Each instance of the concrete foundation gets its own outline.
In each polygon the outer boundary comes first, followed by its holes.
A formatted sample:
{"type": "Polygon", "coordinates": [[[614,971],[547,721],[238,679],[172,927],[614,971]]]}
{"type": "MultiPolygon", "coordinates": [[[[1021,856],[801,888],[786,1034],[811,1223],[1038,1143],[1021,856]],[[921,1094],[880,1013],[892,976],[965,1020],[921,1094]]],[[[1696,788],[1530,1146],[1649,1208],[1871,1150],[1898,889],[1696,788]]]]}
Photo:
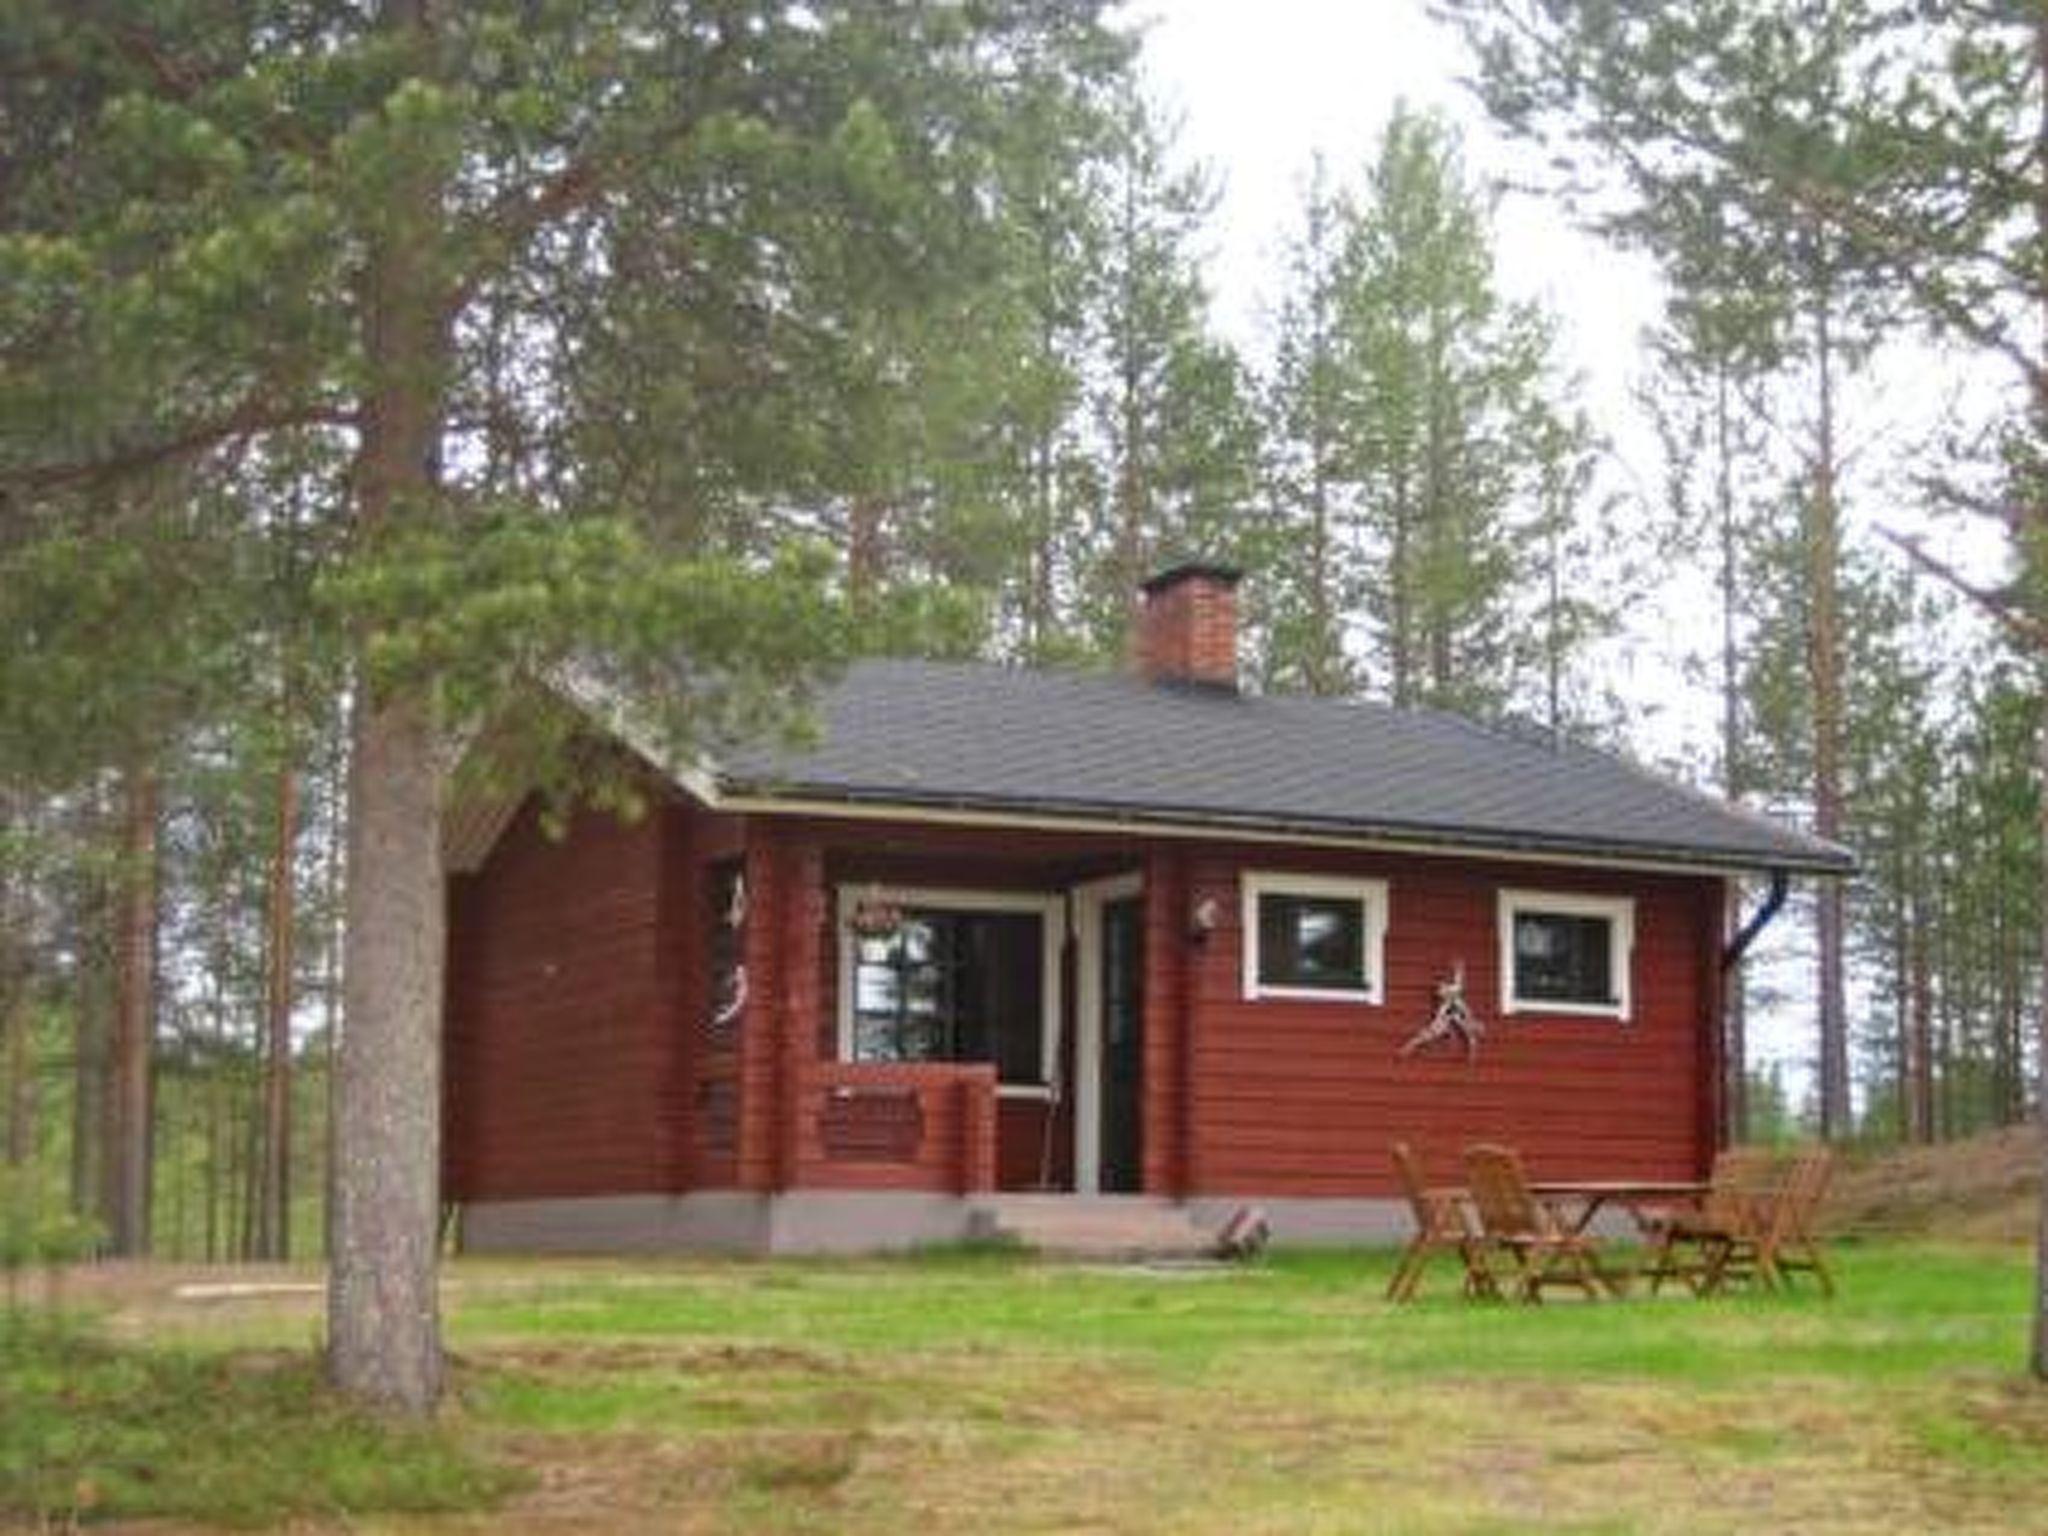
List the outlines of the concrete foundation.
{"type": "MultiPolygon", "coordinates": [[[[705,1191],[679,1196],[638,1195],[476,1203],[462,1210],[463,1251],[487,1253],[634,1254],[695,1252],[749,1255],[873,1253],[968,1240],[994,1231],[990,1210],[1003,1202],[930,1194],[801,1191],[772,1195],[732,1191],[705,1191]]],[[[1213,1233],[1241,1206],[1256,1206],[1267,1214],[1275,1242],[1290,1246],[1391,1245],[1408,1239],[1413,1219],[1401,1200],[1362,1198],[1291,1199],[1244,1196],[1201,1196],[1178,1207],[1201,1231],[1213,1233]]],[[[1040,1195],[1027,1202],[1041,1207],[1064,1202],[1040,1195]]]]}

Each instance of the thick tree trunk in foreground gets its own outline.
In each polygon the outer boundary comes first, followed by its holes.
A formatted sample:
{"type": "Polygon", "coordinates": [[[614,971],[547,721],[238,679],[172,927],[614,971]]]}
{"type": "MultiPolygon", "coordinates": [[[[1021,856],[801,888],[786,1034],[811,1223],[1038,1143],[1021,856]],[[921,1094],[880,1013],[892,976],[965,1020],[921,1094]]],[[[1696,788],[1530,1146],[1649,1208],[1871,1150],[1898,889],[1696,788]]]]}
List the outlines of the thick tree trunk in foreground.
{"type": "Polygon", "coordinates": [[[107,1154],[109,1245],[114,1254],[126,1257],[146,1256],[150,1242],[153,1107],[152,1056],[157,974],[157,890],[158,786],[152,773],[140,770],[129,773],[123,788],[122,867],[116,906],[116,993],[107,1120],[109,1143],[107,1154]]]}
{"type": "Polygon", "coordinates": [[[265,1071],[253,1258],[278,1261],[289,1257],[289,1236],[292,1056],[291,1021],[294,997],[295,847],[298,813],[298,777],[289,766],[280,772],[266,917],[266,1022],[265,1071]]]}
{"type": "Polygon", "coordinates": [[[442,1368],[436,1291],[443,915],[439,845],[439,742],[430,711],[417,700],[377,701],[364,697],[355,710],[349,844],[344,1041],[339,1060],[329,1324],[330,1371],[337,1386],[379,1407],[409,1413],[428,1412],[439,1395],[442,1368]]]}
{"type": "MultiPolygon", "coordinates": [[[[441,1387],[437,1260],[444,905],[440,853],[441,739],[431,685],[415,678],[385,685],[359,665],[351,735],[343,1039],[338,1066],[329,1305],[329,1373],[338,1387],[373,1407],[407,1415],[431,1411],[441,1387]]],[[[422,158],[400,168],[377,214],[362,282],[366,383],[355,472],[355,535],[370,545],[439,516],[436,468],[451,355],[449,278],[442,262],[441,171],[422,158]]],[[[437,43],[425,0],[389,0],[383,24],[421,76],[433,76],[437,43]]]]}

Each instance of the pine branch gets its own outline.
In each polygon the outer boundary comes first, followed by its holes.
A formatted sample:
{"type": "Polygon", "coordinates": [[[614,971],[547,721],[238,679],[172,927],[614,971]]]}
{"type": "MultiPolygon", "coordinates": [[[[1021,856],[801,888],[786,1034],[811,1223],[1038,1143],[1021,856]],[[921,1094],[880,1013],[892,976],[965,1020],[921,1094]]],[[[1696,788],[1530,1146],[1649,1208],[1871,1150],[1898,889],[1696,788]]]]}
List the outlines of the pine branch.
{"type": "Polygon", "coordinates": [[[82,484],[113,482],[261,434],[313,425],[354,426],[358,418],[353,409],[328,405],[276,406],[267,391],[258,387],[229,413],[159,440],[84,458],[0,470],[0,490],[42,494],[82,484]]]}
{"type": "Polygon", "coordinates": [[[1966,597],[1990,615],[2035,653],[2048,657],[2048,623],[2021,610],[2008,595],[1970,580],[1951,564],[1927,551],[1919,537],[1880,527],[1879,535],[1903,551],[1911,561],[1966,597]]]}

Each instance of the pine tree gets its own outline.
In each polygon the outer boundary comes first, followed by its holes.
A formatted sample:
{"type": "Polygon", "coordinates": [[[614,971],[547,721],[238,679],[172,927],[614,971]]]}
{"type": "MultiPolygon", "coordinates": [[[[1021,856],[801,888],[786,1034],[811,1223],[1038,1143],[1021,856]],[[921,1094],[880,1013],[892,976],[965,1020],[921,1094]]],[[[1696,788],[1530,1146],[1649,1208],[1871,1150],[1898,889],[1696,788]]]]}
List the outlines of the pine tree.
{"type": "MultiPolygon", "coordinates": [[[[0,231],[0,519],[8,547],[40,552],[59,518],[79,544],[82,587],[112,554],[142,547],[99,498],[117,486],[164,493],[181,474],[218,479],[238,456],[301,453],[317,470],[324,524],[340,532],[311,567],[326,662],[349,668],[351,697],[345,1033],[338,1068],[329,1364],[337,1383],[368,1402],[418,1413],[441,1382],[435,1272],[441,915],[440,820],[450,728],[512,711],[536,674],[568,656],[603,655],[618,685],[669,705],[663,725],[678,744],[703,733],[760,729],[837,636],[817,561],[797,553],[769,563],[706,544],[690,504],[591,497],[561,443],[585,434],[548,376],[588,335],[578,301],[619,302],[636,257],[608,222],[678,191],[695,227],[704,315],[725,298],[722,359],[771,378],[815,341],[791,301],[789,257],[836,200],[848,220],[905,194],[973,209],[987,183],[987,142],[1018,83],[1114,72],[1126,52],[1086,5],[875,10],[866,6],[533,8],[388,0],[371,13],[207,4],[114,17],[46,3],[11,9],[0,28],[10,141],[38,151],[12,163],[0,231]],[[871,185],[878,132],[905,162],[901,184],[871,185]],[[530,387],[506,388],[508,346],[530,387]]],[[[698,394],[718,475],[769,497],[778,460],[748,428],[745,388],[698,394]]],[[[268,527],[203,527],[199,545],[259,568],[268,527]]],[[[98,707],[139,642],[133,628],[102,673],[71,669],[72,702],[98,707]]],[[[517,768],[563,784],[569,766],[538,727],[517,768]]],[[[703,382],[696,355],[648,381],[656,398],[703,382]]],[[[41,679],[35,706],[61,717],[68,701],[41,679]]]]}
{"type": "Polygon", "coordinates": [[[1316,692],[1351,688],[1358,673],[1345,641],[1352,632],[1370,636],[1361,649],[1394,702],[1497,716],[1517,704],[1562,710],[1568,658],[1603,626],[1601,610],[1582,592],[1567,602],[1563,589],[1587,506],[1595,444],[1583,421],[1559,408],[1552,325],[1538,310],[1503,298],[1494,275],[1486,199],[1463,168],[1455,135],[1441,119],[1397,109],[1358,193],[1343,196],[1312,186],[1285,302],[1273,393],[1281,544],[1299,551],[1286,576],[1293,595],[1275,622],[1276,672],[1316,692]]]}

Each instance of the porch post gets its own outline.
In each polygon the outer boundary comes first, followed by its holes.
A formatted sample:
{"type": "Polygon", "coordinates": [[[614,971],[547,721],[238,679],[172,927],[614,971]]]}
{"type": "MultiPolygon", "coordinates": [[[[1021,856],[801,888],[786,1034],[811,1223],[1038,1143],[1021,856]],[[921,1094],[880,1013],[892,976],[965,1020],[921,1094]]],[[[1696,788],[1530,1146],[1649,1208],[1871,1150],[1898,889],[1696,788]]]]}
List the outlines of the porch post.
{"type": "Polygon", "coordinates": [[[1185,1196],[1192,1186],[1189,1150],[1188,1059],[1193,1046],[1187,984],[1187,892],[1184,857],[1178,849],[1155,848],[1147,852],[1144,867],[1144,955],[1142,1072],[1142,1190],[1149,1195],[1185,1196]]]}
{"type": "Polygon", "coordinates": [[[779,1124],[778,1041],[781,1017],[782,925],[778,920],[782,875],[772,829],[751,817],[746,828],[743,873],[748,917],[743,930],[744,961],[748,985],[739,1034],[734,1183],[743,1189],[760,1191],[776,1187],[778,1174],[776,1129],[779,1124]]]}
{"type": "Polygon", "coordinates": [[[825,1000],[826,933],[828,909],[822,850],[815,841],[803,840],[784,844],[778,851],[780,900],[777,911],[782,964],[778,977],[776,1020],[778,1099],[775,1188],[785,1190],[802,1185],[806,1147],[812,1138],[813,1091],[825,1000]]]}

